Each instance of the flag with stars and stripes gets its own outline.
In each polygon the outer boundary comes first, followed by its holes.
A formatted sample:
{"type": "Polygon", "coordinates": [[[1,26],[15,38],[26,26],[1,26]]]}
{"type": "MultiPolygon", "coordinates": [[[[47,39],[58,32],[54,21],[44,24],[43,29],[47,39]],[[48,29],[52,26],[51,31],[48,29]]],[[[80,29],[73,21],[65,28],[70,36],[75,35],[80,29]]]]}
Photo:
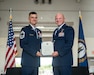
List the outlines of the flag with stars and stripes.
{"type": "Polygon", "coordinates": [[[15,61],[15,57],[17,53],[16,41],[15,40],[13,28],[12,24],[12,20],[10,21],[9,22],[8,34],[7,45],[7,49],[5,57],[5,63],[4,72],[6,72],[7,68],[11,68],[16,66],[15,61]]]}

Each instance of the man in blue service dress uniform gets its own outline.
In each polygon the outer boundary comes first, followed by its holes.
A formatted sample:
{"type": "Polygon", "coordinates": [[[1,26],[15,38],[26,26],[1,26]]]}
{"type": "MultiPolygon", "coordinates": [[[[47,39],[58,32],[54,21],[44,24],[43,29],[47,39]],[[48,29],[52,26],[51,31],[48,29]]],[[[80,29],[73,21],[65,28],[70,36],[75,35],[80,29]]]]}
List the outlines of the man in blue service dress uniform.
{"type": "Polygon", "coordinates": [[[72,49],[74,38],[74,29],[70,26],[66,25],[64,15],[60,13],[57,13],[55,17],[55,21],[58,27],[57,27],[53,33],[53,38],[54,48],[54,52],[52,53],[53,59],[52,63],[54,75],[71,75],[72,71],[73,57],[72,53],[72,49]]]}
{"type": "Polygon", "coordinates": [[[40,65],[40,58],[41,54],[40,51],[42,39],[41,36],[41,32],[37,27],[36,29],[37,17],[37,13],[35,12],[30,12],[29,15],[29,22],[30,24],[29,25],[24,27],[21,29],[20,38],[20,47],[23,49],[21,62],[22,68],[22,75],[38,75],[38,68],[40,65]]]}

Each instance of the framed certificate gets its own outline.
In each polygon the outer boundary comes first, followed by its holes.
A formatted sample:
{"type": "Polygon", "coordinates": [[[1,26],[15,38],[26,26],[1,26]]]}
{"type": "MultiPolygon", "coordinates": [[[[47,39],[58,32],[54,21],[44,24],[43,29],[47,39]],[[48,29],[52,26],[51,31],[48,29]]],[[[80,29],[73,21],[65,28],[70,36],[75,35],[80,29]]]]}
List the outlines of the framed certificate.
{"type": "Polygon", "coordinates": [[[47,42],[42,42],[41,48],[41,52],[43,56],[52,56],[53,51],[54,51],[53,47],[53,43],[50,41],[45,41],[47,42]]]}

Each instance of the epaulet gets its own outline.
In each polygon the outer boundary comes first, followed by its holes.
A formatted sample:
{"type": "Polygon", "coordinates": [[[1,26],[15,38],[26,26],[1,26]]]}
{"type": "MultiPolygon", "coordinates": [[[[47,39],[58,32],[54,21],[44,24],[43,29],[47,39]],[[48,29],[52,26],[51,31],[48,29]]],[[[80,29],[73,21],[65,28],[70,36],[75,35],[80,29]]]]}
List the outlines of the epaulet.
{"type": "Polygon", "coordinates": [[[24,28],[23,26],[21,30],[24,30],[29,28],[29,26],[24,26],[24,28]]]}
{"type": "Polygon", "coordinates": [[[35,28],[40,31],[42,31],[38,28],[35,28]]]}
{"type": "Polygon", "coordinates": [[[72,26],[66,25],[66,27],[73,28],[72,26]]]}

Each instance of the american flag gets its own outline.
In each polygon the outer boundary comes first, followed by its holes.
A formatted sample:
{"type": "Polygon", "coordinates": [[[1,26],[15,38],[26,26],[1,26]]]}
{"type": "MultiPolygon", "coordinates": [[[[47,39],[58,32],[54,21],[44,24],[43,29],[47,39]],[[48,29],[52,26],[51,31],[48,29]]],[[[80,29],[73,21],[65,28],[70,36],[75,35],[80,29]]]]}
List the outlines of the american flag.
{"type": "Polygon", "coordinates": [[[13,28],[12,23],[12,21],[9,21],[8,35],[7,44],[7,49],[5,57],[5,63],[4,72],[6,72],[7,68],[11,68],[16,66],[15,61],[15,57],[17,53],[16,41],[15,40],[13,28]]]}

